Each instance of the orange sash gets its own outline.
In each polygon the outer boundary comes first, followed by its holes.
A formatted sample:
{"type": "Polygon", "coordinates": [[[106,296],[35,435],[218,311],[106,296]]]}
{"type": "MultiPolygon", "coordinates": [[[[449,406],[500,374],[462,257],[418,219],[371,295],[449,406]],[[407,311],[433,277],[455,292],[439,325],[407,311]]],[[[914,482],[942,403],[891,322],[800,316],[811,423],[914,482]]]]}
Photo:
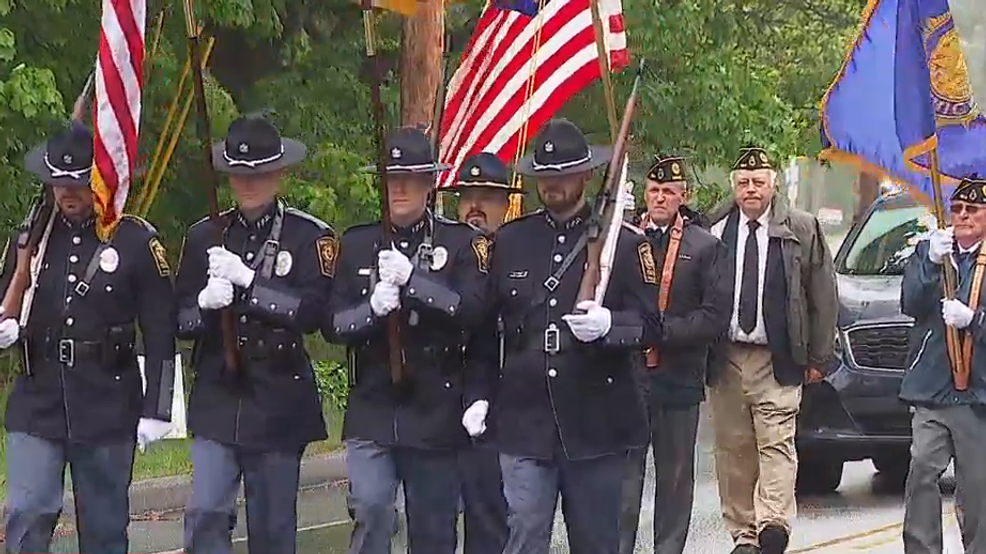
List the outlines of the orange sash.
{"type": "MultiPolygon", "coordinates": [[[[966,390],[971,370],[974,338],[968,330],[964,330],[959,336],[961,352],[961,360],[952,360],[955,383],[958,390],[966,390]]],[[[970,291],[968,307],[975,312],[978,308],[986,265],[986,247],[981,247],[976,259],[970,291]]]]}
{"type": "MultiPolygon", "coordinates": [[[[662,314],[667,310],[675,263],[678,257],[678,253],[683,232],[683,217],[678,213],[669,230],[670,238],[662,269],[659,292],[658,307],[662,314]]],[[[655,347],[651,347],[645,350],[647,370],[655,370],[659,364],[659,353],[655,347]]],[[[640,224],[641,228],[646,228],[646,224],[649,220],[645,215],[640,224]]]]}

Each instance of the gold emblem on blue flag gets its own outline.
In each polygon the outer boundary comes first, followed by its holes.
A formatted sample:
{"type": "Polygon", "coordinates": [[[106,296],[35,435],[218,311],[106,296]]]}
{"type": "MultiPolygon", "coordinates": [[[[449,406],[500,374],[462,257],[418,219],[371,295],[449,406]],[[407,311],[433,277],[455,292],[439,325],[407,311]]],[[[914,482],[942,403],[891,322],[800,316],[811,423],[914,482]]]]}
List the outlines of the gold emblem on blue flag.
{"type": "Polygon", "coordinates": [[[932,96],[936,114],[937,127],[969,123],[981,113],[974,102],[965,58],[960,41],[951,13],[947,12],[926,20],[923,35],[928,58],[932,96]]]}

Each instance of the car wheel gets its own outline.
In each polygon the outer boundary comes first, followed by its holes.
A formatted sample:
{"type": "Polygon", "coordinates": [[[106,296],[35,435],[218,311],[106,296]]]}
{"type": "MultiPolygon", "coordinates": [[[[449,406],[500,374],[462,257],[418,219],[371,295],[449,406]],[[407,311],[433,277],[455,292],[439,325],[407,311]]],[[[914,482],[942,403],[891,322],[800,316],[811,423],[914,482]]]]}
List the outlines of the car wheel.
{"type": "Polygon", "coordinates": [[[902,486],[906,480],[909,469],[910,461],[909,452],[897,455],[888,455],[876,456],[872,460],[874,466],[887,481],[902,486]]]}
{"type": "Polygon", "coordinates": [[[797,493],[810,495],[827,494],[834,492],[840,484],[843,471],[844,460],[830,457],[821,453],[799,452],[798,471],[797,475],[796,488],[797,493]]]}

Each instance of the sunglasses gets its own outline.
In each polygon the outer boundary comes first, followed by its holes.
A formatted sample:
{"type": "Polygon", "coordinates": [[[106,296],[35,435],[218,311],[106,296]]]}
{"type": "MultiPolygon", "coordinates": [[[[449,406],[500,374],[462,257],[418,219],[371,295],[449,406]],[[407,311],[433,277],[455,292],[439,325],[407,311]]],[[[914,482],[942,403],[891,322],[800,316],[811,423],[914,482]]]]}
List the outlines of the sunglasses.
{"type": "Polygon", "coordinates": [[[983,206],[967,204],[956,204],[952,203],[950,207],[951,213],[956,215],[960,214],[964,211],[971,216],[976,215],[983,207],[983,206]]]}

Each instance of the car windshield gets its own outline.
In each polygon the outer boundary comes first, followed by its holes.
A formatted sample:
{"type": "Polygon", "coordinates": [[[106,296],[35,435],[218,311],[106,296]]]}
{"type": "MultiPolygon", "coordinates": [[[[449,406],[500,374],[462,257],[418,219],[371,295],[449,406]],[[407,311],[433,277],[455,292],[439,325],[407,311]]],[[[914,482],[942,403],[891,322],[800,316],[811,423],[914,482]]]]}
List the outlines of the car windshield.
{"type": "Polygon", "coordinates": [[[853,275],[902,275],[905,262],[914,249],[915,245],[928,230],[928,226],[933,224],[933,219],[928,209],[913,202],[904,203],[891,201],[872,212],[857,233],[851,236],[851,243],[842,245],[845,252],[837,269],[839,273],[853,275]]]}

